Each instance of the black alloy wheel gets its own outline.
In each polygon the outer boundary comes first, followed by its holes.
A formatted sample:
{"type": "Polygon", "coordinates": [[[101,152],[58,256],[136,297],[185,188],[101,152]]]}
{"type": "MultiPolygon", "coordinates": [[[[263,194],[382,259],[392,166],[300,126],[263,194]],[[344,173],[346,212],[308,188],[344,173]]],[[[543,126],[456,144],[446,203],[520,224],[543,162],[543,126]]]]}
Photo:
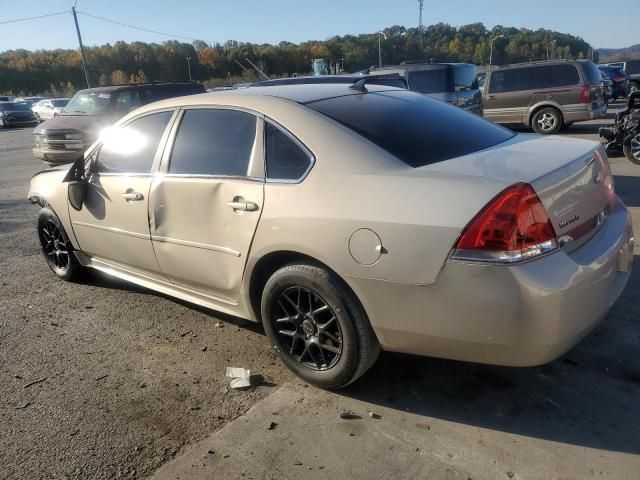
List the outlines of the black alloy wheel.
{"type": "Polygon", "coordinates": [[[342,352],[342,333],[335,314],[326,301],[317,293],[308,288],[293,286],[281,292],[277,302],[275,329],[281,340],[282,345],[297,362],[313,370],[325,370],[331,368],[339,359],[342,352]]]}

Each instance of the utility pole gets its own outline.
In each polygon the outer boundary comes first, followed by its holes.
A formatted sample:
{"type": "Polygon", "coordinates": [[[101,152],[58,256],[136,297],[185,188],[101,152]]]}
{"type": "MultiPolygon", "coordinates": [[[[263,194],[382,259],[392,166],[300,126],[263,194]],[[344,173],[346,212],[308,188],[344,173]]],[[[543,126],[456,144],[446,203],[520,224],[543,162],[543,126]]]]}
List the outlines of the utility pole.
{"type": "Polygon", "coordinates": [[[191,57],[186,57],[188,69],[189,82],[192,83],[192,79],[190,63],[191,57]]]}
{"type": "Polygon", "coordinates": [[[423,6],[424,0],[418,0],[419,10],[419,22],[418,26],[419,38],[419,45],[422,46],[423,38],[423,25],[422,18],[423,6]]]}
{"type": "Polygon", "coordinates": [[[75,6],[72,6],[72,13],[74,18],[75,26],[79,43],[82,67],[84,72],[87,86],[87,88],[90,88],[90,83],[88,71],[86,65],[84,54],[84,50],[80,31],[76,13],[75,6]]]}

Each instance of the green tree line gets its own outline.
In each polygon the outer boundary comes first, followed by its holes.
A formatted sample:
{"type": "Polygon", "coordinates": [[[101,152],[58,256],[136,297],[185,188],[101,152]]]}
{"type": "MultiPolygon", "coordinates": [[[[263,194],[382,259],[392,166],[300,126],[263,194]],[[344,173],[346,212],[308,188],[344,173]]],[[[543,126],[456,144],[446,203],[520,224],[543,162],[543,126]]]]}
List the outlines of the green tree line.
{"type": "MultiPolygon", "coordinates": [[[[203,41],[188,43],[169,41],[161,43],[125,42],[85,48],[85,55],[92,86],[143,81],[188,81],[188,74],[186,57],[190,58],[192,78],[208,85],[222,85],[235,82],[256,80],[258,76],[245,59],[250,60],[271,77],[278,77],[310,73],[312,60],[320,58],[344,67],[345,71],[354,72],[378,63],[378,33],[367,34],[335,36],[323,41],[311,41],[299,43],[281,42],[277,45],[240,42],[231,40],[221,44],[209,44],[203,41]]],[[[591,46],[581,38],[568,34],[542,29],[536,30],[520,29],[498,25],[489,31],[481,22],[457,27],[440,23],[419,29],[395,25],[383,30],[385,37],[381,38],[383,64],[394,64],[407,60],[433,62],[471,62],[481,65],[489,63],[491,39],[503,34],[494,44],[493,63],[498,65],[544,59],[548,56],[545,45],[555,40],[549,47],[550,58],[583,58],[591,56],[591,46]]],[[[71,49],[50,50],[11,50],[0,53],[0,92],[24,95],[33,94],[68,94],[74,90],[85,87],[79,52],[71,49]]]]}

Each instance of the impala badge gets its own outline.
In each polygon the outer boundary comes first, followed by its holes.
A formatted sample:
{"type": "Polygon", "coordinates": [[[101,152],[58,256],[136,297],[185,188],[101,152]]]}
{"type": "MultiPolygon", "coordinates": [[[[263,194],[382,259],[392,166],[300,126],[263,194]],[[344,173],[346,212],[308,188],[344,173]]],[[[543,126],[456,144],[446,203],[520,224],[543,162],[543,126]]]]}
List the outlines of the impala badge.
{"type": "Polygon", "coordinates": [[[577,215],[575,215],[571,217],[560,222],[559,224],[559,228],[562,229],[579,220],[580,217],[577,215]]]}

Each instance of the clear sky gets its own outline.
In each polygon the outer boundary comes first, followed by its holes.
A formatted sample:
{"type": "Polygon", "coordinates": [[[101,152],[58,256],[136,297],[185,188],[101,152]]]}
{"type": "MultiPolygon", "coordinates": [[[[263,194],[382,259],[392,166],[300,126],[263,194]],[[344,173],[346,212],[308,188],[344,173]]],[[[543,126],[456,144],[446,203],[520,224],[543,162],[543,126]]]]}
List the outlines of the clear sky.
{"type": "MultiPolygon", "coordinates": [[[[418,0],[269,0],[207,0],[78,0],[77,10],[150,29],[212,42],[223,42],[230,39],[260,43],[276,43],[283,40],[294,42],[326,39],[330,36],[373,32],[391,25],[417,26],[418,20],[418,0]]],[[[489,28],[497,24],[535,29],[543,27],[580,36],[596,47],[624,47],[640,42],[640,32],[637,15],[640,5],[638,0],[620,0],[610,3],[600,0],[471,0],[447,2],[424,0],[424,25],[443,22],[456,26],[481,21],[489,28]]],[[[63,15],[17,23],[0,24],[0,52],[8,49],[77,48],[77,43],[71,13],[63,15]]],[[[116,25],[83,15],[78,16],[85,45],[99,45],[120,40],[131,41],[162,42],[170,37],[116,25]]],[[[0,0],[0,22],[15,19],[69,10],[75,0],[0,0]]]]}

